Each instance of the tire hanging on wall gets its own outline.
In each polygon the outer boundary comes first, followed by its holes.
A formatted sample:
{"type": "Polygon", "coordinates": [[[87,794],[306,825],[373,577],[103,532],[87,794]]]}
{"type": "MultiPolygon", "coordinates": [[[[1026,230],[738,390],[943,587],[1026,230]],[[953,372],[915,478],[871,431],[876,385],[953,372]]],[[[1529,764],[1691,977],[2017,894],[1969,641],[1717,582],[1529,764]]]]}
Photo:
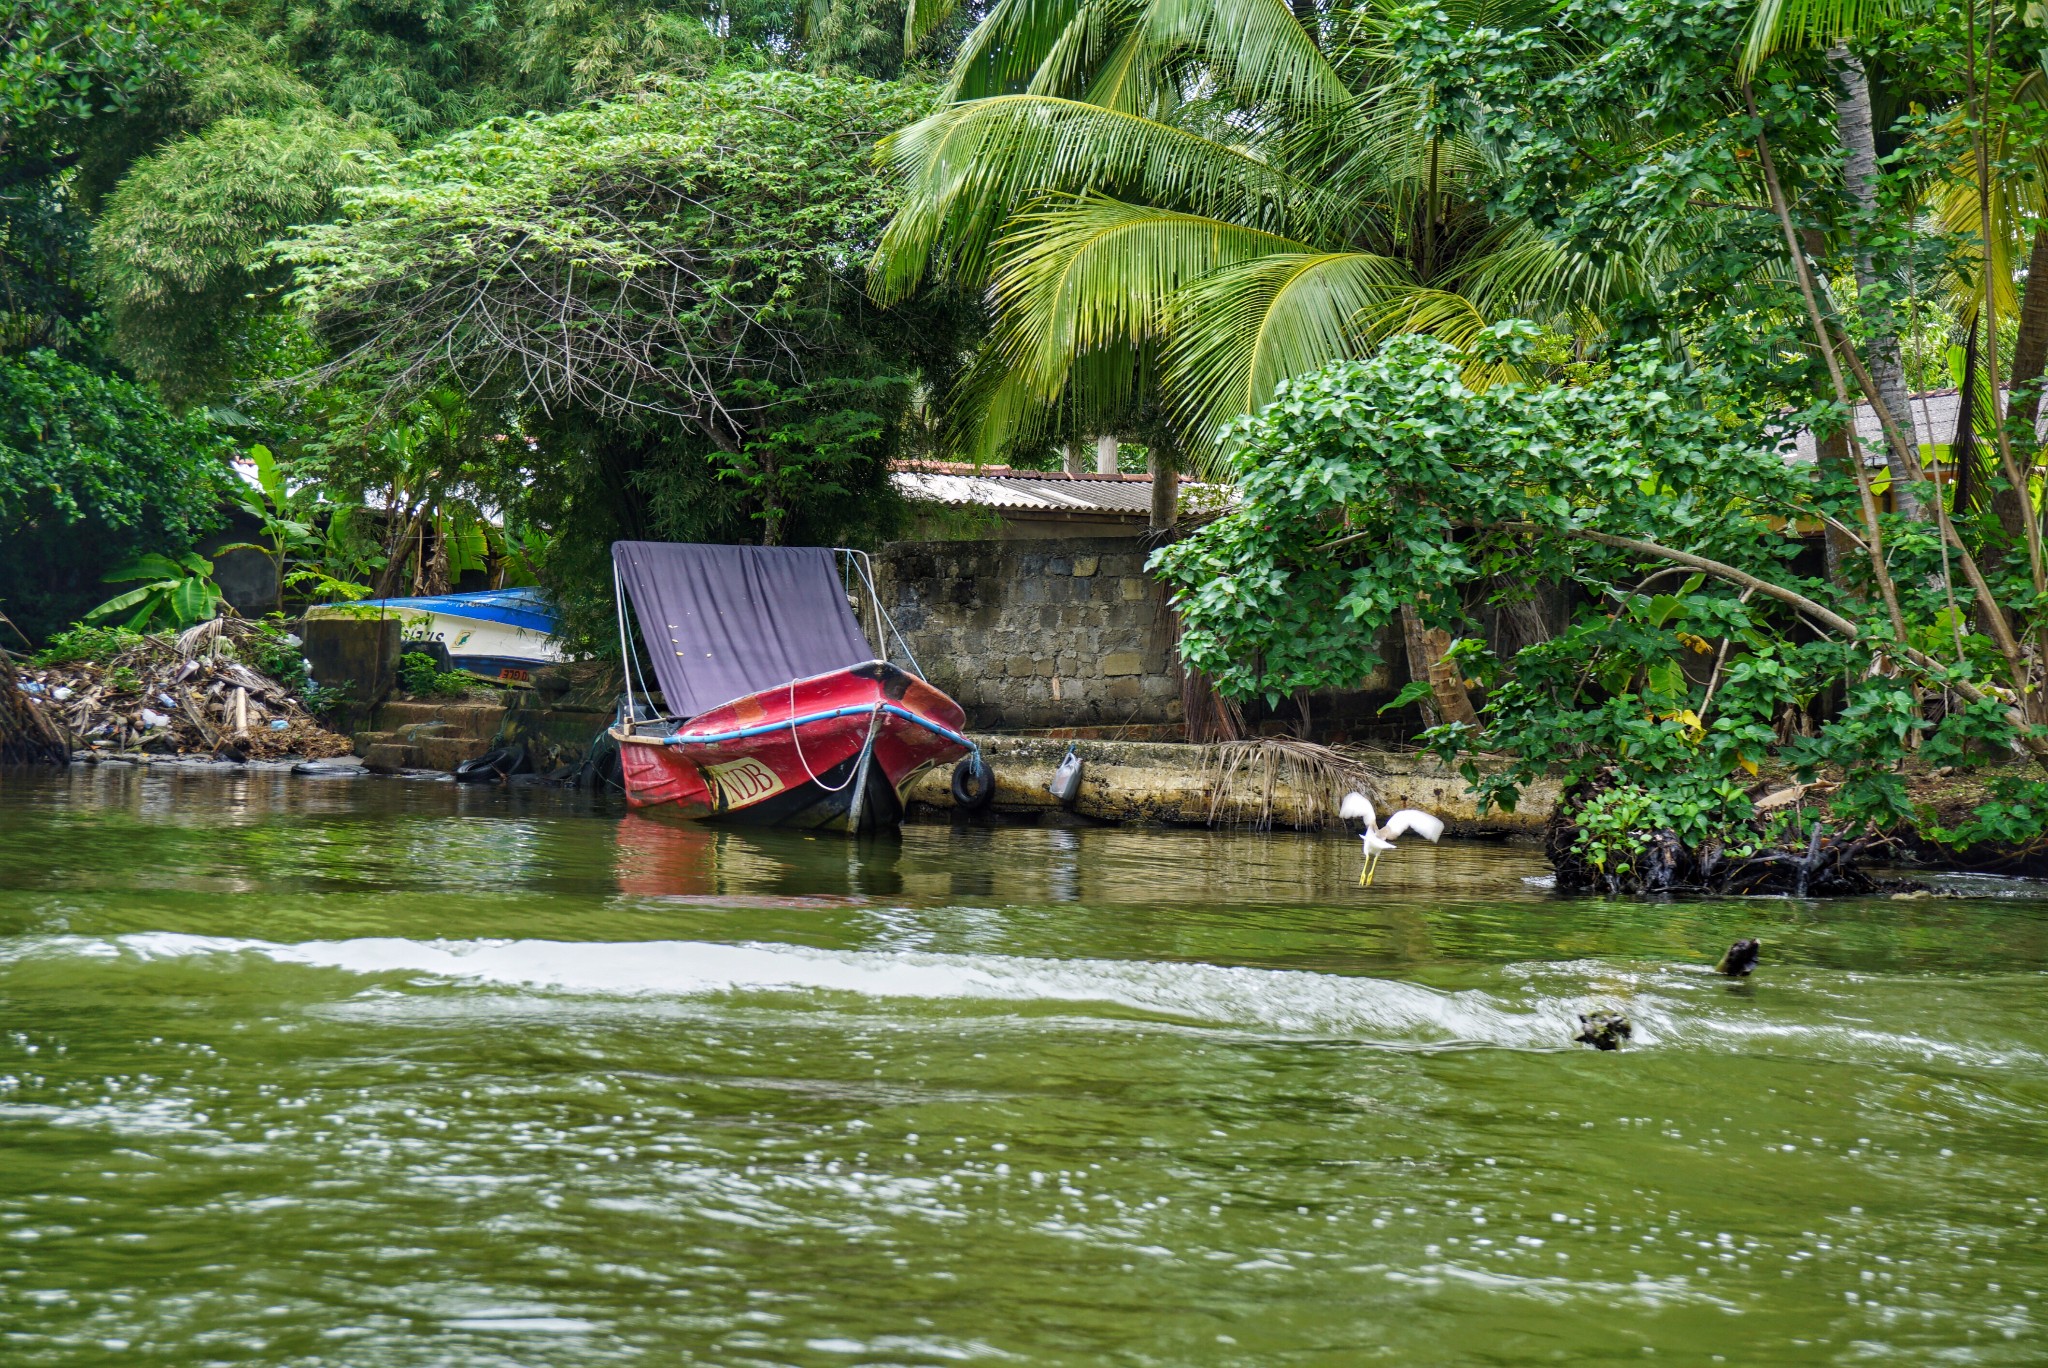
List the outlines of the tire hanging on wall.
{"type": "Polygon", "coordinates": [[[969,812],[976,812],[987,808],[995,795],[995,779],[993,773],[977,750],[962,758],[953,769],[951,777],[951,795],[957,808],[969,812]]]}

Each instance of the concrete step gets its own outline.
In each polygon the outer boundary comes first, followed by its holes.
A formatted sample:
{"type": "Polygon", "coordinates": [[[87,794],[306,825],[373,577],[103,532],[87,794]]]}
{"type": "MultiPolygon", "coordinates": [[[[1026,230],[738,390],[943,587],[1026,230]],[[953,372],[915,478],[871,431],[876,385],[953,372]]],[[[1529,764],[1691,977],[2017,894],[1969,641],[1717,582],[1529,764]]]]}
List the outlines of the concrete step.
{"type": "Polygon", "coordinates": [[[379,732],[396,732],[410,739],[432,737],[487,743],[498,733],[506,713],[504,705],[492,703],[439,703],[424,701],[386,702],[377,709],[370,720],[372,729],[379,732]]]}
{"type": "Polygon", "coordinates": [[[385,731],[363,731],[353,734],[353,751],[356,756],[367,758],[368,752],[371,748],[380,745],[406,745],[406,741],[393,732],[385,731]]]}
{"type": "MultiPolygon", "coordinates": [[[[359,752],[362,756],[365,768],[374,773],[395,773],[403,770],[425,768],[415,755],[414,747],[389,742],[372,744],[359,752]]],[[[362,744],[362,738],[358,738],[358,745],[362,744]]]]}
{"type": "Polygon", "coordinates": [[[410,749],[418,758],[417,767],[451,771],[464,762],[485,754],[490,748],[489,740],[477,740],[460,737],[445,737],[428,733],[419,735],[410,745],[410,749]]]}

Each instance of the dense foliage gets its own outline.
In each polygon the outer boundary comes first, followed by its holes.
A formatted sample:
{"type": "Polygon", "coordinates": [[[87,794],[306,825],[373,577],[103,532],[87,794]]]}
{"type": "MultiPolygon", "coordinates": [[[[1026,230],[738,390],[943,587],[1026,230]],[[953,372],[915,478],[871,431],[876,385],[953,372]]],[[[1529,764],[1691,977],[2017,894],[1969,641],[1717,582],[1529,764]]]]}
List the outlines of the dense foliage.
{"type": "Polygon", "coordinates": [[[654,448],[636,473],[646,494],[663,498],[647,481],[665,465],[712,473],[675,512],[707,520],[744,505],[769,543],[783,541],[790,521],[831,522],[816,512],[870,496],[908,400],[925,320],[912,311],[883,315],[868,305],[856,275],[890,207],[866,162],[875,141],[914,110],[918,94],[901,86],[785,73],[733,75],[545,117],[490,123],[407,156],[375,183],[343,192],[343,218],[281,248],[301,282],[296,299],[343,355],[340,368],[368,367],[401,392],[447,375],[469,392],[512,407],[537,431],[564,414],[654,448]]]}
{"type": "Polygon", "coordinates": [[[225,445],[200,418],[176,416],[146,390],[42,350],[0,359],[0,538],[0,608],[32,639],[56,631],[111,594],[101,578],[136,553],[189,544],[220,522],[219,504],[228,479],[225,445]]]}
{"type": "Polygon", "coordinates": [[[1974,763],[2022,746],[2042,754],[2048,743],[1994,680],[2000,659],[1988,640],[1966,632],[1933,567],[1939,549],[1927,535],[1897,541],[1907,638],[1894,635],[1883,603],[1801,567],[1796,525],[1847,509],[1777,451],[1785,414],[1747,401],[1736,376],[1670,361],[1654,344],[1621,347],[1577,383],[1469,385],[1470,370],[1527,359],[1536,344],[1533,326],[1504,322],[1463,353],[1436,339],[1397,339],[1374,355],[1289,382],[1265,412],[1241,425],[1232,460],[1243,503],[1154,558],[1184,619],[1182,654],[1231,694],[1348,686],[1378,665],[1381,632],[1407,603],[1465,640],[1453,653],[1462,671],[1491,686],[1478,726],[1440,725],[1431,740],[1464,768],[1484,802],[1512,808],[1524,786],[1547,773],[1598,795],[1580,819],[1595,864],[1628,859],[1645,832],[1669,832],[1690,846],[1730,840],[1756,816],[1748,786],[1766,762],[1805,780],[1837,779],[1831,810],[1848,824],[1886,827],[1913,816],[1899,762],[1915,747],[1926,763],[1974,763]],[[1487,649],[1477,611],[1535,599],[1552,625],[1506,653],[1487,649]]]}
{"type": "MultiPolygon", "coordinates": [[[[955,31],[946,8],[913,15],[892,0],[726,2],[240,0],[219,7],[90,0],[36,5],[11,19],[0,80],[0,356],[47,348],[144,400],[167,400],[204,445],[274,453],[277,481],[239,492],[290,595],[300,601],[546,579],[573,605],[608,593],[602,545],[615,535],[834,540],[875,535],[895,516],[881,474],[926,367],[951,368],[955,310],[915,308],[884,316],[867,304],[859,275],[888,210],[865,160],[874,141],[915,116],[925,97],[905,75],[955,31]],[[295,234],[329,261],[392,251],[410,214],[414,266],[497,303],[507,275],[460,282],[461,260],[432,249],[532,227],[515,260],[584,299],[629,376],[511,374],[436,353],[429,332],[351,331],[390,299],[364,274],[360,299],[331,270],[306,281],[311,315],[288,303],[295,262],[272,247],[295,234]],[[708,270],[689,300],[645,288],[689,279],[708,270]],[[460,230],[465,195],[498,217],[460,230]],[[704,422],[678,427],[684,395],[704,422]],[[350,226],[322,234],[347,202],[350,226]]],[[[189,554],[197,527],[172,516],[155,529],[167,558],[189,554]]],[[[503,321],[534,339],[550,326],[531,309],[503,321]]]]}

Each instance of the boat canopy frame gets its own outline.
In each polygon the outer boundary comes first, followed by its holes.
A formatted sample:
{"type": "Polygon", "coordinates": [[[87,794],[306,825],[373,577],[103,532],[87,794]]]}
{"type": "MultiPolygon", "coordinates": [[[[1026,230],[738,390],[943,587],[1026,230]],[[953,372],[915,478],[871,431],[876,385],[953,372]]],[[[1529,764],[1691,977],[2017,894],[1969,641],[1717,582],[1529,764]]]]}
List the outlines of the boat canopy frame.
{"type": "MultiPolygon", "coordinates": [[[[834,546],[844,591],[851,595],[856,576],[865,592],[875,621],[870,645],[879,652],[875,659],[894,664],[888,644],[892,635],[909,666],[909,672],[921,679],[925,678],[920,664],[892,618],[883,607],[873,577],[871,556],[864,549],[834,546]]],[[[663,716],[642,719],[636,700],[635,678],[639,675],[638,697],[653,699],[644,674],[637,671],[638,654],[634,648],[637,621],[629,629],[627,601],[622,574],[614,557],[614,594],[624,674],[625,696],[619,720],[629,734],[638,734],[643,724],[655,730],[670,722],[685,720],[663,716]]]]}

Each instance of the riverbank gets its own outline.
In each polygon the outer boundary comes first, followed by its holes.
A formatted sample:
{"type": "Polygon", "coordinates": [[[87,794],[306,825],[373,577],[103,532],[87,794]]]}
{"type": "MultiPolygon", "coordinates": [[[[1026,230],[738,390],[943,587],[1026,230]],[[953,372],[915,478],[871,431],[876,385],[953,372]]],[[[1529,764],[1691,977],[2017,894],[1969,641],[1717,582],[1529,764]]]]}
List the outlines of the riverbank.
{"type": "MultiPolygon", "coordinates": [[[[967,820],[991,825],[1274,827],[1304,829],[1335,826],[1334,793],[1327,778],[1303,777],[1281,762],[1269,779],[1257,763],[1226,766],[1221,748],[1178,742],[985,733],[974,736],[996,778],[990,806],[967,820]],[[1083,764],[1079,793],[1064,804],[1049,789],[1070,745],[1083,764]]],[[[590,743],[609,724],[610,713],[592,708],[516,708],[472,699],[446,702],[398,701],[378,707],[352,736],[354,754],[330,759],[247,760],[245,767],[330,775],[357,773],[443,779],[459,764],[500,746],[525,745],[533,768],[513,782],[575,784],[590,743]]],[[[1434,755],[1411,750],[1346,750],[1382,812],[1412,806],[1438,815],[1452,836],[1484,839],[1539,838],[1561,794],[1556,781],[1541,781],[1527,788],[1515,812],[1481,811],[1467,782],[1434,755]]],[[[1998,766],[1976,771],[1914,769],[1907,778],[1913,803],[1950,823],[1991,797],[1998,766]]],[[[2048,854],[2030,849],[1980,847],[1957,854],[1908,834],[1901,839],[1901,855],[1936,867],[2009,874],[2048,873],[2048,854]]],[[[905,790],[907,822],[954,823],[963,818],[950,793],[950,769],[936,768],[915,776],[905,790]]],[[[79,762],[171,766],[233,765],[207,755],[77,752],[79,762]]],[[[1798,795],[1803,805],[1826,821],[1827,784],[1798,795]]],[[[1778,776],[1772,788],[1790,787],[1790,778],[1778,776]]]]}
{"type": "MultiPolygon", "coordinates": [[[[1262,769],[1249,765],[1227,774],[1219,747],[1179,743],[1084,740],[988,735],[975,737],[996,778],[996,792],[990,808],[998,818],[1051,824],[1184,825],[1315,827],[1336,825],[1335,798],[1326,784],[1305,781],[1282,764],[1269,787],[1262,769]],[[1080,791],[1070,805],[1059,802],[1049,786],[1070,745],[1083,764],[1080,791]]],[[[1412,751],[1347,750],[1365,772],[1366,786],[1383,811],[1417,807],[1442,817],[1450,835],[1486,837],[1539,835],[1559,795],[1558,785],[1548,780],[1531,787],[1515,813],[1482,812],[1464,779],[1435,756],[1412,751]]],[[[933,770],[915,777],[905,792],[911,820],[952,820],[954,810],[947,771],[933,770]]]]}

